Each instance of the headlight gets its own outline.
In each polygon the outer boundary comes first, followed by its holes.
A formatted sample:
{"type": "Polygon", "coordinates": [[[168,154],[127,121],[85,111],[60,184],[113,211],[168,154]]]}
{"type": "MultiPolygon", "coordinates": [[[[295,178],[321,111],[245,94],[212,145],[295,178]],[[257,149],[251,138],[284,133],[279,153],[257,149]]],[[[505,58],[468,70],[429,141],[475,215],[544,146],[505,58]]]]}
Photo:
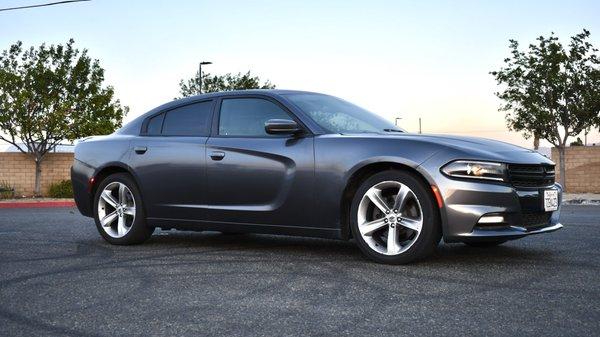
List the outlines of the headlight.
{"type": "Polygon", "coordinates": [[[506,165],[501,163],[460,160],[459,160],[445,165],[442,169],[443,173],[451,177],[464,178],[482,179],[498,181],[506,181],[506,165]]]}

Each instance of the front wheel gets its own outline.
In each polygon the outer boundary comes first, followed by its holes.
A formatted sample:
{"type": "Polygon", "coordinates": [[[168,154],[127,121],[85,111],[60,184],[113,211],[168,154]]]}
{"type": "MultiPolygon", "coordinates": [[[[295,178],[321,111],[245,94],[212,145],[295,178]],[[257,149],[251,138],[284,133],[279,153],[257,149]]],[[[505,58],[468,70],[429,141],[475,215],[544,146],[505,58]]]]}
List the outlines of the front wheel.
{"type": "Polygon", "coordinates": [[[102,237],[107,241],[112,244],[126,245],[140,243],[146,241],[152,234],[155,229],[146,225],[141,196],[133,179],[127,174],[120,173],[108,176],[100,183],[96,191],[94,202],[94,217],[97,228],[102,237]]]}
{"type": "Polygon", "coordinates": [[[379,263],[396,264],[408,263],[425,257],[434,251],[441,237],[439,214],[428,186],[421,181],[418,177],[408,172],[392,170],[375,174],[364,181],[358,189],[352,201],[350,223],[353,236],[362,252],[370,258],[379,263]]]}

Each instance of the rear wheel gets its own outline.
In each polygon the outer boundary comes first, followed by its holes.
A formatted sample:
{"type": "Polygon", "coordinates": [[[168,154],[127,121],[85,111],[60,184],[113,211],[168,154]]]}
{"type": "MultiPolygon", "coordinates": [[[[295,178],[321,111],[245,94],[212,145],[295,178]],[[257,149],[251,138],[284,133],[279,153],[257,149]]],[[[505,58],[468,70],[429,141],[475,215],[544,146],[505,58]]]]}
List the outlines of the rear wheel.
{"type": "Polygon", "coordinates": [[[152,234],[155,229],[146,225],[141,196],[134,181],[129,175],[122,173],[107,176],[99,185],[96,191],[94,202],[94,217],[98,231],[104,239],[112,244],[118,244],[123,245],[140,243],[146,241],[152,234]]]}
{"type": "Polygon", "coordinates": [[[379,263],[397,264],[408,263],[427,256],[433,252],[439,242],[441,236],[439,216],[431,195],[426,185],[416,176],[407,172],[394,170],[377,173],[365,180],[358,189],[353,199],[351,207],[351,229],[358,246],[364,254],[379,263]]]}

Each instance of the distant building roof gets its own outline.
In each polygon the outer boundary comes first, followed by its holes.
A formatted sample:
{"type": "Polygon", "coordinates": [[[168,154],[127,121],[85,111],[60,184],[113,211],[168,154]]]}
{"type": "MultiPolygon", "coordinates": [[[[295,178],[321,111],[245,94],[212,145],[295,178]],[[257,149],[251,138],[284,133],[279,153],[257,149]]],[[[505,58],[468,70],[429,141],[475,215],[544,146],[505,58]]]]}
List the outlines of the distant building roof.
{"type": "Polygon", "coordinates": [[[537,151],[539,153],[549,158],[551,158],[551,148],[549,147],[539,147],[537,151]]]}
{"type": "MultiPolygon", "coordinates": [[[[51,153],[73,153],[74,151],[75,145],[61,144],[56,146],[53,150],[49,151],[51,153]]],[[[5,145],[0,145],[0,152],[21,152],[16,146],[9,144],[3,144],[5,145]]],[[[22,148],[26,148],[27,147],[23,144],[19,144],[22,148]]]]}

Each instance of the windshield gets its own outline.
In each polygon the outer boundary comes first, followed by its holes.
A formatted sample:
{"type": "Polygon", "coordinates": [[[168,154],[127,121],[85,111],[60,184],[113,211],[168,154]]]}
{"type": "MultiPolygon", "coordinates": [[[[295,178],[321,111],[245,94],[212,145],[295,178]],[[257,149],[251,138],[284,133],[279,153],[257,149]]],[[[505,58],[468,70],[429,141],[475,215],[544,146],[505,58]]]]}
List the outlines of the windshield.
{"type": "Polygon", "coordinates": [[[321,94],[302,93],[300,94],[288,94],[286,97],[312,118],[319,126],[332,133],[373,133],[396,132],[404,132],[391,123],[375,114],[353,104],[335,97],[321,94]]]}

